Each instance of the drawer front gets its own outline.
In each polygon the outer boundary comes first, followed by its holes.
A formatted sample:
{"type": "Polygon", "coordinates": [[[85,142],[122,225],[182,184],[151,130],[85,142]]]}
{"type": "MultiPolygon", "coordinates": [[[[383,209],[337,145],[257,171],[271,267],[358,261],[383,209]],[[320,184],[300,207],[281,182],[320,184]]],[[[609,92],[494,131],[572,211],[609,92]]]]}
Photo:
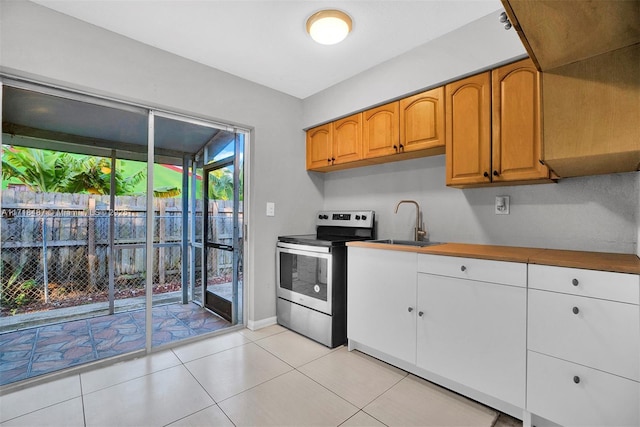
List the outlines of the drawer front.
{"type": "Polygon", "coordinates": [[[634,304],[640,304],[640,275],[561,267],[538,265],[529,265],[529,287],[532,288],[592,297],[634,304]]]}
{"type": "Polygon", "coordinates": [[[577,296],[530,289],[528,293],[528,348],[543,353],[635,380],[640,382],[640,308],[635,305],[577,296]]]}
{"type": "Polygon", "coordinates": [[[444,276],[488,282],[511,285],[515,286],[526,287],[527,273],[527,265],[523,263],[506,262],[471,258],[455,257],[424,254],[418,255],[418,272],[444,276]]]}
{"type": "Polygon", "coordinates": [[[566,426],[640,426],[640,383],[551,357],[528,351],[527,388],[527,411],[566,426]]]}

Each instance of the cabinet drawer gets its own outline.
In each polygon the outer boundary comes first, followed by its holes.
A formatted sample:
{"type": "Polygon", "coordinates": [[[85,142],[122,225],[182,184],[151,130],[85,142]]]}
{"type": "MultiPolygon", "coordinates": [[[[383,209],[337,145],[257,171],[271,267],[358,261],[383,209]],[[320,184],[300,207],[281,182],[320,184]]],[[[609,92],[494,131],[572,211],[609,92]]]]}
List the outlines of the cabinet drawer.
{"type": "Polygon", "coordinates": [[[640,304],[640,275],[619,273],[541,265],[529,265],[529,287],[532,288],[592,297],[635,304],[640,304]]]}
{"type": "Polygon", "coordinates": [[[527,273],[527,265],[523,263],[506,262],[471,258],[455,257],[424,254],[418,255],[418,272],[451,277],[503,284],[526,287],[527,273]]]}
{"type": "Polygon", "coordinates": [[[548,419],[556,423],[567,426],[638,426],[640,422],[640,383],[551,357],[528,351],[527,387],[527,411],[548,419]]]}
{"type": "Polygon", "coordinates": [[[635,380],[640,382],[640,308],[636,305],[530,289],[528,293],[528,349],[547,354],[635,380]]]}

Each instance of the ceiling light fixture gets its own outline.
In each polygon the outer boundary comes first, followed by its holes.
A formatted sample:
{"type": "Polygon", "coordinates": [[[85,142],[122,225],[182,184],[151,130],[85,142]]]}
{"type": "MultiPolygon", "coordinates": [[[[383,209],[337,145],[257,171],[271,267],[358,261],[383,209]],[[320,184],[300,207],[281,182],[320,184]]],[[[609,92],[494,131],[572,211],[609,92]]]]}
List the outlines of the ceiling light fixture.
{"type": "Polygon", "coordinates": [[[330,45],[338,43],[345,39],[352,29],[352,19],[346,13],[339,10],[322,10],[310,16],[307,21],[306,28],[312,39],[318,43],[326,45],[330,45]]]}

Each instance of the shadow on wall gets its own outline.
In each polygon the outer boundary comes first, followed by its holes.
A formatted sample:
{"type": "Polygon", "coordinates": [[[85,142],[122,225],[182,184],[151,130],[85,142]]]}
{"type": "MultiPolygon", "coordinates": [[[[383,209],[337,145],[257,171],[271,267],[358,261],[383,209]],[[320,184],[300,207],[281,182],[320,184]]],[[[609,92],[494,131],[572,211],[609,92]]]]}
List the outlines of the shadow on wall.
{"type": "Polygon", "coordinates": [[[464,195],[488,241],[495,244],[609,252],[635,253],[638,221],[637,212],[640,201],[640,182],[637,178],[637,173],[626,173],[564,179],[555,184],[545,184],[525,186],[483,188],[463,190],[464,195]],[[495,196],[510,195],[510,215],[494,215],[495,196]]]}
{"type": "Polygon", "coordinates": [[[443,155],[353,169],[319,175],[324,182],[324,209],[372,209],[376,211],[379,238],[403,238],[410,236],[416,214],[409,209],[394,214],[395,205],[401,199],[417,200],[422,210],[424,222],[432,240],[437,241],[520,246],[608,252],[635,253],[638,235],[640,192],[639,172],[564,179],[555,184],[549,184],[461,189],[445,187],[445,159],[443,155]],[[495,196],[510,195],[511,211],[509,215],[494,215],[495,196]]]}

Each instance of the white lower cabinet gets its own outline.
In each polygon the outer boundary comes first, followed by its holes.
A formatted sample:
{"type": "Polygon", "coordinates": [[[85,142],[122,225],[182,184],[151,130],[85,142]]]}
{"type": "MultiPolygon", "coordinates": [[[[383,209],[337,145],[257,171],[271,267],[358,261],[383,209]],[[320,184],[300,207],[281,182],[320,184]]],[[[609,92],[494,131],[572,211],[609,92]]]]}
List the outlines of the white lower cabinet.
{"type": "Polygon", "coordinates": [[[552,292],[529,289],[529,311],[528,348],[534,351],[577,363],[640,382],[640,311],[638,305],[552,292]]]}
{"type": "Polygon", "coordinates": [[[527,399],[527,411],[556,423],[567,426],[640,426],[640,307],[639,302],[640,279],[638,275],[545,266],[531,265],[529,269],[527,399]]]}
{"type": "Polygon", "coordinates": [[[564,426],[640,426],[640,383],[631,380],[535,352],[528,351],[527,391],[527,411],[564,426]]]}
{"type": "Polygon", "coordinates": [[[349,340],[353,340],[411,364],[415,364],[416,350],[416,316],[415,312],[416,294],[416,253],[410,252],[348,247],[347,334],[349,340]]]}
{"type": "Polygon", "coordinates": [[[526,288],[426,274],[418,274],[417,366],[424,369],[521,408],[525,406],[526,344],[526,288]]]}
{"type": "Polygon", "coordinates": [[[526,264],[509,263],[442,256],[435,256],[398,251],[348,247],[348,315],[347,334],[350,342],[355,342],[407,363],[418,371],[426,371],[461,387],[457,390],[474,390],[481,394],[519,408],[524,408],[525,401],[526,349],[526,264]],[[504,285],[505,279],[515,285],[504,285]],[[494,280],[496,283],[472,279],[494,280]],[[431,271],[439,274],[424,274],[431,271]]]}
{"type": "Polygon", "coordinates": [[[368,348],[372,354],[459,392],[517,416],[521,409],[526,425],[535,417],[565,426],[640,426],[640,275],[538,265],[355,247],[348,247],[348,339],[355,348],[368,348]]]}

